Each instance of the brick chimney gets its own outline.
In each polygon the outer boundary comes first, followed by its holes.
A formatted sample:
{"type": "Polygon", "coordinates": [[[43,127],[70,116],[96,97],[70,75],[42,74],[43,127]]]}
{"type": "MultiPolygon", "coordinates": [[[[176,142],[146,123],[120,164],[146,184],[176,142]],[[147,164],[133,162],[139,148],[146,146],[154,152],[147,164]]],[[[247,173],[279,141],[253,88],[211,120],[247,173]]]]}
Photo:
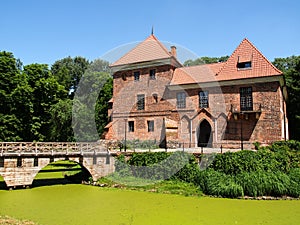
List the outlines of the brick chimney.
{"type": "Polygon", "coordinates": [[[171,46],[171,52],[170,52],[173,57],[174,55],[175,59],[177,57],[176,46],[171,46]]]}

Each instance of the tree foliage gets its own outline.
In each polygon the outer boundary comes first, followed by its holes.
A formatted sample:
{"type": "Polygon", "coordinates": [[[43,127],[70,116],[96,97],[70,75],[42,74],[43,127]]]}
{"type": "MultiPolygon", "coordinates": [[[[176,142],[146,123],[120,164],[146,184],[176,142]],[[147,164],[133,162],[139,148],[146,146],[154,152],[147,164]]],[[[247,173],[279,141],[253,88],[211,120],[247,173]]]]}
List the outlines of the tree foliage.
{"type": "Polygon", "coordinates": [[[184,62],[184,66],[192,66],[205,64],[218,63],[222,62],[226,62],[229,57],[230,56],[213,57],[208,57],[204,56],[206,57],[201,57],[194,60],[190,59],[184,62]]]}
{"type": "Polygon", "coordinates": [[[287,113],[289,121],[289,128],[290,138],[293,139],[300,140],[300,84],[300,56],[293,56],[285,58],[276,58],[273,63],[276,67],[282,71],[285,77],[288,94],[287,107],[287,113]]]}
{"type": "Polygon", "coordinates": [[[52,73],[60,84],[64,86],[70,98],[73,98],[74,92],[76,92],[79,83],[81,78],[90,64],[90,62],[86,59],[82,57],[78,56],[73,58],[69,57],[64,58],[60,60],[57,60],[51,67],[51,71],[52,73]]]}
{"type": "MultiPolygon", "coordinates": [[[[108,62],[99,59],[91,63],[86,59],[82,57],[77,57],[73,58],[69,57],[56,61],[50,69],[47,64],[31,64],[23,67],[21,60],[15,58],[12,53],[4,51],[0,53],[0,141],[74,141],[74,134],[72,126],[72,115],[74,102],[73,98],[74,94],[78,87],[81,79],[88,81],[81,85],[81,90],[85,89],[86,99],[88,102],[94,98],[94,105],[89,105],[93,116],[92,120],[96,121],[96,132],[102,132],[104,127],[107,122],[107,103],[112,95],[112,79],[109,73],[109,69],[108,62]]],[[[80,127],[85,127],[87,124],[82,123],[80,127]]],[[[82,104],[83,108],[86,108],[87,104],[82,104]]]]}

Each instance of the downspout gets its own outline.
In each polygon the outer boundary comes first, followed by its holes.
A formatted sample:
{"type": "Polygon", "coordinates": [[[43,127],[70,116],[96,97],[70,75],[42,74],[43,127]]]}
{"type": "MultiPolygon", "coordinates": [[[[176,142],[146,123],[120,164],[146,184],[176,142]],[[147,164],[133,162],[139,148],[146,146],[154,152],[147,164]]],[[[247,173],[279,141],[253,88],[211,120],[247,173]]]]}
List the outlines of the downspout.
{"type": "Polygon", "coordinates": [[[287,134],[286,119],[286,99],[284,94],[284,90],[286,87],[285,83],[281,90],[282,94],[282,104],[283,102],[282,106],[284,121],[284,140],[287,141],[287,134]]]}

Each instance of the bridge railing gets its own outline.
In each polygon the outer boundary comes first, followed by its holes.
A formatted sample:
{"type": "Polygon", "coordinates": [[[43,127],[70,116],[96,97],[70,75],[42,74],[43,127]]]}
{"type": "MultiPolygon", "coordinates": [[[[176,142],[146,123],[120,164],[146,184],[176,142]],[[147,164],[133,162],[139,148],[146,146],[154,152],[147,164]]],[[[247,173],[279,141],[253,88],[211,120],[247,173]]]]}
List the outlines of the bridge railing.
{"type": "Polygon", "coordinates": [[[106,148],[98,142],[0,142],[0,152],[1,154],[10,153],[39,153],[60,152],[93,152],[106,151],[106,148]]]}

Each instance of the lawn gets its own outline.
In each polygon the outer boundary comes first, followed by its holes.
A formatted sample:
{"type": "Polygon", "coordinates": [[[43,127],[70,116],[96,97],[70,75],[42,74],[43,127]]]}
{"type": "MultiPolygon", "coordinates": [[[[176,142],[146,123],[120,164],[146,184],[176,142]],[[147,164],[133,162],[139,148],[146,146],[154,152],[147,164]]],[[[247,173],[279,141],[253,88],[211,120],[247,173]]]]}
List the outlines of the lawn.
{"type": "Polygon", "coordinates": [[[10,191],[0,190],[0,215],[21,219],[30,220],[39,224],[71,224],[90,225],[94,224],[113,225],[159,225],[157,224],[166,225],[219,225],[217,224],[228,225],[240,224],[245,225],[256,225],[260,224],[283,225],[300,224],[300,201],[294,200],[285,200],[269,201],[226,199],[219,198],[199,197],[187,197],[169,194],[152,193],[139,191],[104,188],[75,184],[62,185],[48,186],[10,191]]]}

